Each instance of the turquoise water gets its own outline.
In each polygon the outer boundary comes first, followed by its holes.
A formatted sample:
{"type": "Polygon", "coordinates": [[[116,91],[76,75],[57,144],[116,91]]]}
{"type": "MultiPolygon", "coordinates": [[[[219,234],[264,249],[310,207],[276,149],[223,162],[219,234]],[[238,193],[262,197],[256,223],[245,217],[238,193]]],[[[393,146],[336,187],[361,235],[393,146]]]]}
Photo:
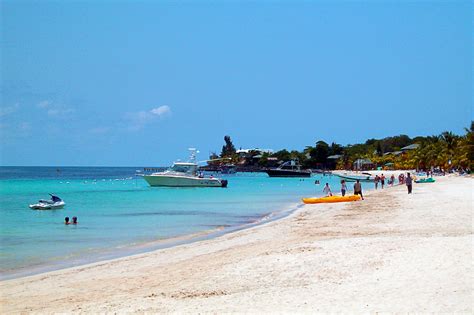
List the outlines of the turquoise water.
{"type": "Polygon", "coordinates": [[[0,277],[7,278],[133,253],[135,248],[152,249],[157,240],[164,240],[219,228],[224,232],[258,221],[262,218],[291,211],[300,203],[301,197],[322,195],[323,184],[328,181],[335,191],[339,189],[338,177],[286,178],[270,178],[264,173],[240,173],[233,175],[221,176],[229,181],[229,188],[171,188],[151,187],[140,177],[134,177],[136,168],[53,168],[1,167],[0,186],[0,229],[1,252],[0,259],[0,277]],[[65,209],[40,211],[28,209],[28,205],[49,197],[48,193],[55,193],[67,203],[65,209]],[[63,222],[65,216],[77,216],[79,224],[66,226],[63,222]],[[321,179],[321,185],[315,185],[315,179],[321,179]]]}

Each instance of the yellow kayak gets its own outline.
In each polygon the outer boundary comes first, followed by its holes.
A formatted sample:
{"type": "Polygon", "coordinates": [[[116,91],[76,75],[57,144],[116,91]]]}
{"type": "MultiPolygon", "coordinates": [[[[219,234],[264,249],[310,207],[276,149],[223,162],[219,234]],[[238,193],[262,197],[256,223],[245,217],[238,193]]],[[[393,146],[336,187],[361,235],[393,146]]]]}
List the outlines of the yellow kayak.
{"type": "Polygon", "coordinates": [[[351,195],[349,196],[343,196],[345,197],[339,196],[332,196],[316,198],[304,198],[302,199],[305,204],[329,203],[342,202],[347,202],[360,200],[361,197],[358,195],[351,195]]]}

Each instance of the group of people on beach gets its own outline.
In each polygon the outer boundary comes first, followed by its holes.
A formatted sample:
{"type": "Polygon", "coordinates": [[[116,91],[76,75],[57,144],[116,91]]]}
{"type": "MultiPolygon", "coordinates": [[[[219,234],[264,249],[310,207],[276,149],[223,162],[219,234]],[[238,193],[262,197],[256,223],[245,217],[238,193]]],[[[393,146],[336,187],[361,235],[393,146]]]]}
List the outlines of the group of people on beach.
{"type": "MultiPolygon", "coordinates": [[[[412,189],[413,179],[408,172],[407,175],[401,174],[398,176],[399,184],[406,184],[408,192],[408,194],[412,194],[412,189]]],[[[364,199],[362,192],[362,186],[359,180],[357,179],[353,187],[354,191],[354,195],[360,195],[362,200],[364,199]]],[[[376,190],[378,187],[379,181],[383,190],[385,183],[385,177],[382,173],[381,176],[376,175],[374,181],[376,190]]],[[[341,180],[341,194],[344,198],[348,189],[347,185],[345,180],[341,180]]],[[[330,188],[329,183],[326,183],[323,190],[326,196],[331,196],[333,195],[330,188]]],[[[395,177],[392,173],[388,181],[388,185],[393,186],[395,181],[395,177]]],[[[316,180],[315,184],[319,184],[319,180],[316,180]]]]}
{"type": "MultiPolygon", "coordinates": [[[[359,180],[356,180],[356,184],[355,182],[353,187],[354,191],[354,195],[360,195],[363,201],[364,199],[362,192],[362,186],[359,180]]],[[[341,193],[343,197],[345,196],[348,189],[347,190],[347,185],[345,181],[346,180],[341,180],[341,193]]],[[[330,188],[328,183],[326,183],[324,189],[323,187],[323,191],[326,195],[327,196],[331,196],[333,195],[330,188]]]]}
{"type": "Polygon", "coordinates": [[[380,182],[381,186],[381,189],[383,189],[385,184],[385,177],[382,173],[380,177],[378,174],[377,174],[374,179],[375,187],[376,191],[378,189],[378,185],[380,182]]]}
{"type": "MultiPolygon", "coordinates": [[[[383,189],[385,185],[385,180],[386,178],[383,173],[380,176],[377,174],[374,179],[375,188],[377,191],[378,187],[379,182],[381,186],[381,189],[383,189]]],[[[392,174],[388,180],[387,184],[391,186],[393,186],[395,183],[395,176],[392,174]]],[[[400,178],[399,176],[399,180],[400,182],[400,178]]]]}
{"type": "MultiPolygon", "coordinates": [[[[401,185],[406,184],[408,191],[410,195],[412,191],[412,185],[413,179],[410,175],[410,173],[407,173],[407,178],[402,172],[398,177],[398,184],[401,185]]],[[[378,189],[378,184],[380,183],[383,190],[385,182],[385,177],[383,173],[380,176],[377,174],[374,179],[375,189],[378,189]]],[[[395,182],[395,176],[393,173],[388,180],[388,185],[393,186],[395,182]]]]}

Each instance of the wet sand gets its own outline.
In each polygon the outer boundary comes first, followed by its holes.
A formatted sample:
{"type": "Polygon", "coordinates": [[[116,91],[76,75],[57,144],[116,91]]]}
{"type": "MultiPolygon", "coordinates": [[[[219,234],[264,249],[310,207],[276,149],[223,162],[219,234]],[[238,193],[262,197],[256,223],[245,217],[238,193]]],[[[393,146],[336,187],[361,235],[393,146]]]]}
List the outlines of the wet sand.
{"type": "Polygon", "coordinates": [[[297,312],[473,312],[473,235],[473,178],[450,176],[438,179],[435,184],[415,184],[413,195],[407,195],[404,185],[368,193],[364,201],[350,203],[307,205],[286,218],[212,239],[128,257],[1,282],[1,313],[52,312],[98,313],[102,312],[297,312]]]}

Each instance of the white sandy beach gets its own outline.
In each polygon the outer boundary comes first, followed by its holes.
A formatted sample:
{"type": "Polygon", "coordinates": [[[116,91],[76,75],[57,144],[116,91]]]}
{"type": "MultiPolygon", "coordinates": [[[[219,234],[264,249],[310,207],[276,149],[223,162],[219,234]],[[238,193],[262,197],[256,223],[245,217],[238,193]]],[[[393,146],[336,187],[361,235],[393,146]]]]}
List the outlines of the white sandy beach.
{"type": "Polygon", "coordinates": [[[434,312],[473,312],[473,178],[449,176],[437,179],[435,184],[415,184],[413,194],[408,196],[405,185],[367,194],[365,201],[351,203],[307,205],[287,218],[213,239],[139,255],[17,279],[0,282],[1,314],[39,312],[43,313],[152,312],[218,313],[227,312],[434,312]]]}

